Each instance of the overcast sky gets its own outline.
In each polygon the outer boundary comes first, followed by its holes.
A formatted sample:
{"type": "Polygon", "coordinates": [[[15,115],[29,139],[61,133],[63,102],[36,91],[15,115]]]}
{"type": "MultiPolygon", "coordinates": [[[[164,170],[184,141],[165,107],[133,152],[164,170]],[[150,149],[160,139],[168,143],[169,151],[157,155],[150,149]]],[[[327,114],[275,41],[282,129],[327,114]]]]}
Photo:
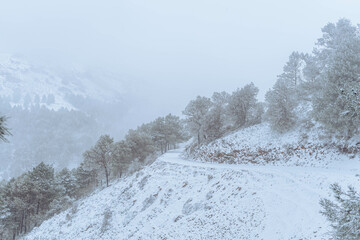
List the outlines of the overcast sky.
{"type": "Polygon", "coordinates": [[[315,42],[321,35],[321,29],[327,22],[334,22],[343,17],[350,19],[354,23],[360,23],[360,0],[305,0],[301,1],[281,0],[253,0],[249,1],[235,0],[88,0],[0,0],[0,52],[21,55],[33,61],[54,66],[68,67],[77,66],[103,69],[114,72],[122,79],[130,80],[134,84],[136,92],[147,105],[145,109],[138,109],[140,117],[149,118],[170,112],[179,114],[189,100],[199,95],[211,96],[212,92],[225,90],[230,92],[252,81],[260,88],[260,99],[274,83],[289,55],[293,51],[311,52],[315,42]]]}

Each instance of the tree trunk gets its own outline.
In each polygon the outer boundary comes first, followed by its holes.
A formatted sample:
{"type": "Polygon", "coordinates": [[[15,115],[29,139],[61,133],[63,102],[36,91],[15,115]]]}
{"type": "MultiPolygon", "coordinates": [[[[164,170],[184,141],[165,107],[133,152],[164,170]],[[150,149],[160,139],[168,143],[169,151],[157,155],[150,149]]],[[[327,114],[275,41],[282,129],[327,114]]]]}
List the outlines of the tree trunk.
{"type": "Polygon", "coordinates": [[[38,201],[37,206],[36,214],[38,215],[39,214],[40,206],[40,201],[38,201]]]}
{"type": "Polygon", "coordinates": [[[107,169],[105,166],[106,183],[107,188],[109,185],[109,174],[107,169]]]}
{"type": "Polygon", "coordinates": [[[22,233],[23,226],[24,220],[24,210],[23,210],[20,223],[20,233],[22,233]]]}
{"type": "Polygon", "coordinates": [[[25,212],[24,222],[25,220],[24,224],[25,223],[24,225],[25,229],[24,228],[26,234],[27,232],[27,212],[25,212]]]}

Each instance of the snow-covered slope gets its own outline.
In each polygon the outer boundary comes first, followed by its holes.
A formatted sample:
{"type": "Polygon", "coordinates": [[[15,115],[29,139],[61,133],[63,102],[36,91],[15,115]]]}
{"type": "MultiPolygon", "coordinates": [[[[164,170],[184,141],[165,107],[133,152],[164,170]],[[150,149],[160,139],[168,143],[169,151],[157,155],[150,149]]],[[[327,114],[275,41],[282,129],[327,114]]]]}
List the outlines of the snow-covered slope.
{"type": "Polygon", "coordinates": [[[329,185],[336,182],[346,185],[359,183],[360,178],[358,174],[360,167],[358,159],[342,159],[328,167],[295,166],[243,165],[194,162],[181,157],[181,149],[166,154],[134,176],[124,179],[101,191],[95,193],[91,196],[78,202],[77,206],[62,213],[45,222],[24,238],[28,240],[37,239],[190,239],[261,239],[269,240],[310,239],[329,239],[329,225],[320,213],[319,200],[323,197],[330,197],[329,185]]]}
{"type": "Polygon", "coordinates": [[[30,105],[34,105],[38,104],[53,110],[57,110],[61,108],[65,108],[71,110],[76,108],[69,102],[68,95],[75,96],[89,97],[97,100],[106,101],[116,101],[120,94],[121,86],[118,81],[109,81],[109,76],[101,75],[104,73],[90,73],[82,70],[70,71],[63,73],[57,73],[41,68],[35,66],[22,59],[6,54],[0,54],[0,97],[8,99],[9,103],[13,106],[21,106],[26,108],[30,105]],[[117,86],[109,86],[109,82],[116,82],[117,86]]]}
{"type": "Polygon", "coordinates": [[[316,126],[311,125],[307,128],[302,126],[283,134],[274,132],[270,127],[268,123],[263,123],[236,132],[215,141],[207,145],[202,145],[200,149],[188,150],[189,155],[198,161],[207,162],[216,162],[234,164],[251,164],[289,166],[315,166],[322,167],[339,161],[344,159],[357,158],[357,154],[360,150],[360,135],[349,140],[336,139],[327,134],[320,126],[316,126]]]}

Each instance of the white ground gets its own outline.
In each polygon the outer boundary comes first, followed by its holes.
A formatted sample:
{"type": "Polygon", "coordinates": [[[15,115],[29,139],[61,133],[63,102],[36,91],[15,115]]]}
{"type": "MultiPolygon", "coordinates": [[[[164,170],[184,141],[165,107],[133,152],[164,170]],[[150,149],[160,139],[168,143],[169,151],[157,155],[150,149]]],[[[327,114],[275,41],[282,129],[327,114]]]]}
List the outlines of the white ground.
{"type": "Polygon", "coordinates": [[[350,151],[346,155],[339,152],[338,147],[347,145],[347,149],[360,150],[360,135],[356,136],[349,140],[337,139],[327,134],[319,125],[308,128],[301,126],[283,134],[274,132],[271,128],[268,123],[265,122],[260,124],[245,128],[210,143],[202,145],[200,149],[196,149],[192,155],[196,161],[207,162],[218,162],[254,165],[252,164],[280,166],[292,166],[325,167],[328,165],[338,164],[350,158],[358,158],[358,156],[350,151]]]}
{"type": "Polygon", "coordinates": [[[330,183],[338,182],[344,186],[349,184],[358,185],[360,179],[358,175],[360,167],[358,159],[343,159],[325,167],[234,165],[195,162],[181,158],[181,150],[167,153],[135,176],[124,179],[78,203],[78,207],[69,210],[45,222],[24,239],[106,239],[243,239],[287,240],[292,239],[330,239],[328,222],[320,213],[319,199],[332,196],[329,190],[330,183]],[[112,212],[107,223],[104,219],[106,211],[112,212]]]}

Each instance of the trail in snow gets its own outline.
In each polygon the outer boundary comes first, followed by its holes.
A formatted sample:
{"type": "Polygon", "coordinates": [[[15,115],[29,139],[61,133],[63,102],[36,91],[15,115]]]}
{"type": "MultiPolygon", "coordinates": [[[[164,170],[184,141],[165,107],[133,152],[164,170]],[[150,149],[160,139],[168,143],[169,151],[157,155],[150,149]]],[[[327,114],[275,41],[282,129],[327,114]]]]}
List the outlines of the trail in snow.
{"type": "Polygon", "coordinates": [[[198,167],[214,169],[228,169],[236,171],[241,171],[245,170],[266,173],[277,173],[281,174],[292,173],[312,173],[337,174],[360,174],[360,161],[349,161],[347,164],[339,163],[335,166],[325,167],[294,166],[284,166],[262,165],[258,165],[246,164],[242,165],[236,164],[229,164],[212,162],[202,162],[194,161],[190,159],[185,159],[181,156],[184,150],[185,149],[180,148],[175,150],[170,151],[159,158],[158,160],[169,163],[194,167],[198,167]]]}
{"type": "Polygon", "coordinates": [[[330,197],[329,188],[330,184],[337,182],[345,186],[352,185],[360,180],[359,175],[359,162],[340,164],[330,167],[279,166],[245,165],[208,163],[192,161],[181,157],[182,149],[178,149],[168,153],[160,158],[159,160],[167,163],[197,168],[206,168],[210,170],[229,170],[242,172],[246,171],[254,176],[253,180],[261,184],[257,188],[257,192],[263,201],[266,215],[265,222],[265,227],[261,235],[265,239],[285,239],[290,236],[297,237],[309,237],[303,239],[327,239],[329,235],[327,224],[328,224],[320,214],[319,202],[321,198],[330,197]],[[307,233],[301,232],[307,229],[307,233]]]}
{"type": "Polygon", "coordinates": [[[24,238],[28,240],[43,239],[101,239],[106,240],[121,239],[166,239],[189,240],[199,239],[290,240],[330,239],[329,232],[331,230],[327,221],[320,213],[319,199],[332,196],[328,186],[336,181],[345,186],[350,184],[354,185],[359,183],[357,172],[359,164],[354,161],[344,162],[339,166],[334,165],[326,168],[314,167],[265,166],[249,165],[232,165],[196,162],[181,158],[182,148],[163,155],[151,165],[130,177],[123,179],[79,202],[76,211],[71,209],[60,214],[45,222],[24,238]],[[104,231],[104,214],[108,208],[112,212],[110,224],[104,231]]]}

